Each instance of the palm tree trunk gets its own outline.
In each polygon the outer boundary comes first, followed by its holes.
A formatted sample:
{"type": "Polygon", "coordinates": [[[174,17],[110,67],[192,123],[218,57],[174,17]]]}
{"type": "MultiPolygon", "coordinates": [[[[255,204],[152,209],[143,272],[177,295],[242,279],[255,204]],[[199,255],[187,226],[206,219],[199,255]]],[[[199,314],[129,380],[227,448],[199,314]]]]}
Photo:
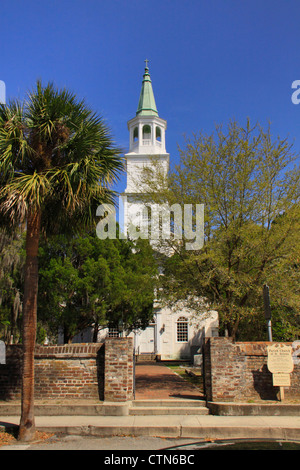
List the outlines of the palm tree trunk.
{"type": "Polygon", "coordinates": [[[34,354],[36,335],[37,304],[38,282],[38,252],[40,231],[41,217],[40,211],[29,211],[27,222],[26,247],[25,277],[24,284],[23,317],[23,359],[22,382],[21,415],[18,440],[29,441],[33,439],[35,435],[34,400],[34,354]]]}

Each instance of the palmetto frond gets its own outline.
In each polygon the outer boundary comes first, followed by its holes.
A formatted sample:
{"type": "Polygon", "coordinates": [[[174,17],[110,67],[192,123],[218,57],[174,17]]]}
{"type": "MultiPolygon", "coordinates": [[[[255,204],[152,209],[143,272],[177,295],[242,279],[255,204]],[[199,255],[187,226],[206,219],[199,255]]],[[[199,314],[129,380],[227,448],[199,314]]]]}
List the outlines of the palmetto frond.
{"type": "Polygon", "coordinates": [[[32,209],[40,207],[46,196],[50,193],[51,189],[48,179],[43,175],[35,172],[32,174],[16,174],[15,177],[0,189],[0,201],[2,200],[1,208],[4,213],[8,213],[12,219],[23,220],[26,216],[29,205],[32,209]]]}
{"type": "Polygon", "coordinates": [[[11,102],[9,106],[0,105],[0,175],[10,173],[12,169],[16,170],[22,168],[26,163],[26,159],[30,154],[32,150],[30,147],[26,138],[26,130],[24,125],[23,110],[23,106],[17,101],[11,102]]]}
{"type": "Polygon", "coordinates": [[[120,150],[114,146],[108,129],[102,119],[88,108],[83,101],[77,101],[76,96],[65,90],[57,90],[52,83],[44,87],[38,81],[36,88],[29,94],[24,104],[15,101],[0,107],[0,211],[22,219],[26,216],[29,207],[43,210],[51,205],[51,201],[68,217],[73,217],[76,211],[82,211],[89,203],[93,206],[96,200],[99,205],[104,200],[112,200],[113,194],[109,188],[118,177],[123,168],[123,163],[120,157],[120,150]]]}

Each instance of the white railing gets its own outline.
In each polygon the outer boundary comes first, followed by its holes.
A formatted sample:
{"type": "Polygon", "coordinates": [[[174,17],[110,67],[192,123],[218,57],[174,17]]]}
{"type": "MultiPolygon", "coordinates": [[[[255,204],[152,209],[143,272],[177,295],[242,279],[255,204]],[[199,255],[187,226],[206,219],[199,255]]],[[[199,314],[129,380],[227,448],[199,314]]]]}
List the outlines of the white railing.
{"type": "MultiPolygon", "coordinates": [[[[152,143],[151,139],[142,139],[142,146],[150,146],[154,144],[154,145],[158,147],[162,147],[162,142],[157,140],[153,143],[152,143]]],[[[139,146],[139,141],[135,141],[134,143],[133,141],[131,148],[135,148],[139,146]]]]}

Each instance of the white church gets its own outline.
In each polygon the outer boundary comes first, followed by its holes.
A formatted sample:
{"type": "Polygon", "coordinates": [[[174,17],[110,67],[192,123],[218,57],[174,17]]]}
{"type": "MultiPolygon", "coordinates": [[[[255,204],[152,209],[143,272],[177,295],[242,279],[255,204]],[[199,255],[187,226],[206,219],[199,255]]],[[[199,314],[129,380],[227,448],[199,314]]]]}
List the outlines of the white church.
{"type": "MultiPolygon", "coordinates": [[[[214,311],[205,312],[201,314],[186,308],[183,300],[173,308],[160,307],[159,305],[154,305],[154,313],[153,320],[146,329],[132,332],[128,335],[134,337],[135,355],[140,356],[146,356],[160,360],[171,360],[188,359],[193,361],[194,356],[198,356],[205,337],[218,335],[218,314],[214,311]]],[[[144,206],[141,196],[143,191],[139,176],[145,167],[151,167],[154,158],[167,173],[169,168],[169,155],[166,150],[166,144],[165,135],[167,127],[167,122],[159,117],[157,109],[147,62],[146,64],[136,116],[128,121],[129,139],[129,151],[125,156],[126,162],[127,184],[124,193],[124,226],[128,226],[132,222],[131,215],[136,218],[139,202],[141,206],[141,211],[144,206]]],[[[102,341],[107,336],[118,334],[108,329],[99,330],[98,341],[102,341]]],[[[88,340],[83,332],[74,338],[75,343],[88,340]]]]}

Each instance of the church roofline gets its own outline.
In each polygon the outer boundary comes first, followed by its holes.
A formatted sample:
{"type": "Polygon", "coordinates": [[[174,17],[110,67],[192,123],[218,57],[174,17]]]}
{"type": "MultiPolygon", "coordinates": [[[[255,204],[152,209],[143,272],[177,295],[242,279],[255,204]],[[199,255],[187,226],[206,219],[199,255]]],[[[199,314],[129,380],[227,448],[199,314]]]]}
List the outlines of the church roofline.
{"type": "Polygon", "coordinates": [[[133,151],[130,151],[124,154],[125,157],[129,157],[133,159],[139,160],[139,158],[142,162],[143,158],[145,161],[149,161],[149,158],[156,158],[160,159],[165,158],[169,158],[170,154],[166,152],[167,153],[160,153],[154,154],[146,153],[137,153],[133,151]]]}
{"type": "Polygon", "coordinates": [[[133,124],[140,122],[142,117],[142,119],[143,121],[148,122],[146,121],[152,122],[156,122],[164,126],[166,130],[167,125],[167,121],[162,118],[158,116],[150,115],[138,115],[128,121],[127,124],[128,124],[128,128],[133,124]]]}

